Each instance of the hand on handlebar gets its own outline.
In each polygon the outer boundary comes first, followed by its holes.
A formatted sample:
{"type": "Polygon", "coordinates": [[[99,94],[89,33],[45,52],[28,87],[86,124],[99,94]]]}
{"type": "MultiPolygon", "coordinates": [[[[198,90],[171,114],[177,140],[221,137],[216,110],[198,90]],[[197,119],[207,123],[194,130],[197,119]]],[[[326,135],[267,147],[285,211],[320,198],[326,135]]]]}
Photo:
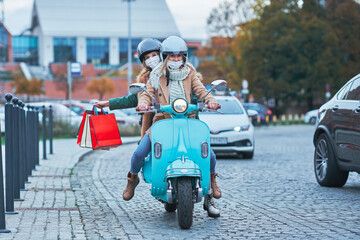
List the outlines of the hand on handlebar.
{"type": "Polygon", "coordinates": [[[137,106],[139,107],[136,108],[136,111],[148,111],[150,109],[148,105],[145,104],[141,104],[137,106]]]}
{"type": "Polygon", "coordinates": [[[207,107],[208,108],[214,110],[220,109],[222,107],[216,102],[212,102],[208,104],[207,107]]]}

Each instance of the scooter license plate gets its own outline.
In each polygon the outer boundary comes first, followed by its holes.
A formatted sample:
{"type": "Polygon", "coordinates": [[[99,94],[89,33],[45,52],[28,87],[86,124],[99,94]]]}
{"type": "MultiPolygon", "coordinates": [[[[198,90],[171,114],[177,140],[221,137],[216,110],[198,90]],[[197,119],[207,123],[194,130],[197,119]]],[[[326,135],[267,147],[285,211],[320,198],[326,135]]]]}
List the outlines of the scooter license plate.
{"type": "Polygon", "coordinates": [[[210,140],[210,144],[219,144],[226,145],[228,143],[228,139],[225,137],[211,137],[210,140]]]}

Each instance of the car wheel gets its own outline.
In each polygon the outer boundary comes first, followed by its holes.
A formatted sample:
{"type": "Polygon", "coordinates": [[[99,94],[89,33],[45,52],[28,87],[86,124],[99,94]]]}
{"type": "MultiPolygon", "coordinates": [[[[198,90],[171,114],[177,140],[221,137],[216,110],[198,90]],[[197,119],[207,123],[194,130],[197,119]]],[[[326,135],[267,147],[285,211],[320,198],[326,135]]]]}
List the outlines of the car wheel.
{"type": "Polygon", "coordinates": [[[315,124],[316,122],[316,118],[315,117],[311,117],[309,121],[310,124],[315,124]]]}
{"type": "Polygon", "coordinates": [[[254,154],[254,151],[250,152],[245,152],[241,154],[243,154],[243,158],[246,159],[252,159],[254,154]]]}
{"type": "Polygon", "coordinates": [[[346,182],[348,177],[349,171],[341,171],[338,166],[337,163],[333,148],[329,139],[327,135],[323,133],[319,137],[316,142],[314,157],[314,169],[316,178],[318,182],[321,186],[332,187],[342,187],[346,182]]]}

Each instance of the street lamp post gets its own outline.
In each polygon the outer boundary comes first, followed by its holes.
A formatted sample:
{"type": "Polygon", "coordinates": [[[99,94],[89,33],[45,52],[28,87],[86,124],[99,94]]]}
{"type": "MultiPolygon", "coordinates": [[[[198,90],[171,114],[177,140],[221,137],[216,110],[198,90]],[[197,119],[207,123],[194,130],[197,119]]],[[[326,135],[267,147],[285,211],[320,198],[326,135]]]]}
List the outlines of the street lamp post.
{"type": "Polygon", "coordinates": [[[131,30],[131,2],[136,0],[124,0],[122,1],[128,2],[128,66],[127,77],[128,85],[129,87],[132,82],[132,76],[133,72],[132,67],[132,47],[131,30]]]}

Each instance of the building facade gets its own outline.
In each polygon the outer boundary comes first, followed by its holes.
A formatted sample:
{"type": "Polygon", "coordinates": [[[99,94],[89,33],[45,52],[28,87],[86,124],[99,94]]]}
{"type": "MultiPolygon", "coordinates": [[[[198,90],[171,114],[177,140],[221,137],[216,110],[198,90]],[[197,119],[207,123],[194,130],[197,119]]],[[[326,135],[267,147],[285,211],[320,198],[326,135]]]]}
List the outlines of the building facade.
{"type": "Polygon", "coordinates": [[[11,62],[12,62],[12,37],[11,35],[1,21],[0,22],[0,63],[11,62]]]}
{"type": "MultiPolygon", "coordinates": [[[[27,51],[28,57],[32,59],[37,55],[29,48],[37,44],[38,52],[38,64],[42,66],[47,66],[52,63],[75,61],[85,64],[92,64],[107,67],[123,65],[127,62],[128,42],[128,2],[120,0],[88,0],[84,1],[64,0],[60,1],[56,0],[34,0],[32,13],[31,34],[33,38],[37,38],[36,42],[28,42],[29,51],[27,51]]],[[[171,35],[180,35],[172,15],[167,5],[165,0],[137,0],[131,2],[131,25],[132,47],[132,55],[133,57],[138,44],[143,38],[152,37],[161,40],[171,35]]],[[[17,60],[24,56],[24,52],[17,51],[15,55],[17,60]]],[[[27,59],[32,64],[37,61],[27,59]]]]}

